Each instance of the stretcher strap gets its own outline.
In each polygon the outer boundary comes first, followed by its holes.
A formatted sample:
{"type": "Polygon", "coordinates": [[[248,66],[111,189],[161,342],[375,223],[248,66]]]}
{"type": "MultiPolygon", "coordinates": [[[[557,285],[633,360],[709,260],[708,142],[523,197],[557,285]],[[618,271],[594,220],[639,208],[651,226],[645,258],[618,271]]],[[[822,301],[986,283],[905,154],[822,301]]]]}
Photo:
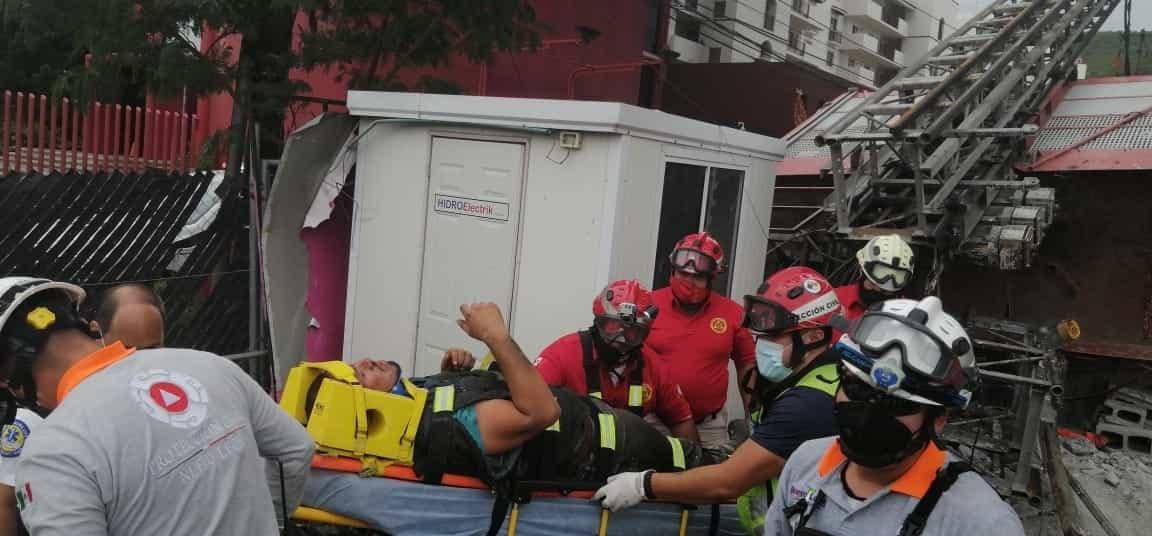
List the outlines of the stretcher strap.
{"type": "Polygon", "coordinates": [[[424,481],[430,483],[440,483],[443,476],[443,469],[447,465],[454,439],[455,428],[452,423],[455,406],[455,387],[451,385],[437,386],[434,391],[433,410],[430,423],[429,436],[437,439],[430,442],[428,446],[428,459],[427,470],[421,469],[424,473],[424,481]]]}
{"type": "Polygon", "coordinates": [[[354,447],[353,450],[355,455],[360,456],[364,454],[367,444],[367,415],[366,410],[367,404],[364,390],[358,383],[352,385],[355,416],[356,420],[356,427],[354,447]]]}

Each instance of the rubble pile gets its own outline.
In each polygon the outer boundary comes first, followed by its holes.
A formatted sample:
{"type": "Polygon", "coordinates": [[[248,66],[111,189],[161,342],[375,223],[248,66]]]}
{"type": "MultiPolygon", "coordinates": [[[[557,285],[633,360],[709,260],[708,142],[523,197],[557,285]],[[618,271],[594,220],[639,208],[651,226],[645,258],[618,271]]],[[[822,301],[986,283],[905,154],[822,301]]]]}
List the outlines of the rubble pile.
{"type": "MultiPolygon", "coordinates": [[[[1152,456],[1132,452],[1106,449],[1088,453],[1083,444],[1076,445],[1074,452],[1065,438],[1065,450],[1064,461],[1071,478],[1075,479],[1121,534],[1147,534],[1147,528],[1152,526],[1152,456]]],[[[1087,525],[1091,524],[1091,515],[1083,516],[1087,525]]],[[[1091,442],[1080,440],[1091,446],[1091,442]]]]}

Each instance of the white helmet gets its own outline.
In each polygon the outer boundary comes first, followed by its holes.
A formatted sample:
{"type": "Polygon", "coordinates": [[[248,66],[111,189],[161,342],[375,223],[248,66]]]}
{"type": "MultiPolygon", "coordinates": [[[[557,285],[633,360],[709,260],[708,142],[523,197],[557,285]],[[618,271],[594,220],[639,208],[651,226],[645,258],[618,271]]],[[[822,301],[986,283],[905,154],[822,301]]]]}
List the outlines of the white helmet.
{"type": "MultiPolygon", "coordinates": [[[[87,331],[87,324],[79,315],[79,305],[85,296],[84,290],[72,284],[31,277],[0,277],[0,369],[8,387],[23,390],[23,399],[21,405],[45,416],[46,412],[37,405],[37,391],[32,371],[33,365],[49,335],[55,330],[72,328],[87,331]],[[63,302],[57,297],[40,302],[27,303],[33,297],[53,290],[62,292],[67,301],[63,302]]],[[[14,418],[17,404],[9,390],[5,389],[0,397],[0,422],[9,423],[14,418]]]]}
{"type": "Polygon", "coordinates": [[[914,253],[912,249],[900,236],[894,234],[875,237],[868,241],[866,245],[857,252],[856,256],[860,267],[867,279],[879,288],[889,292],[897,292],[903,289],[911,279],[914,268],[914,253]]]}
{"type": "Polygon", "coordinates": [[[30,277],[15,276],[0,278],[0,332],[4,329],[13,313],[26,300],[37,293],[51,289],[61,289],[70,296],[77,305],[85,299],[86,293],[81,287],[69,283],[52,281],[47,279],[30,277]]]}
{"type": "Polygon", "coordinates": [[[965,408],[971,398],[970,387],[976,376],[975,367],[976,361],[971,341],[963,327],[954,317],[943,311],[941,300],[933,295],[920,300],[898,299],[883,301],[879,310],[868,312],[856,322],[849,333],[842,337],[839,344],[845,369],[878,390],[921,404],[965,408]]]}

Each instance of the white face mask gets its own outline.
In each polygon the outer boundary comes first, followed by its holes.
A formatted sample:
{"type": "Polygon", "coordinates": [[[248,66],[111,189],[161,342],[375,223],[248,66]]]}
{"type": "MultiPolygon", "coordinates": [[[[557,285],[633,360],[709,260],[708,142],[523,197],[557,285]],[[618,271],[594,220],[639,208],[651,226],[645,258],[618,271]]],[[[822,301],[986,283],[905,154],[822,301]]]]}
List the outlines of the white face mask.
{"type": "Polygon", "coordinates": [[[759,374],[765,379],[775,383],[783,380],[791,374],[792,370],[783,364],[783,360],[784,346],[762,337],[757,339],[756,344],[756,361],[759,374]]]}

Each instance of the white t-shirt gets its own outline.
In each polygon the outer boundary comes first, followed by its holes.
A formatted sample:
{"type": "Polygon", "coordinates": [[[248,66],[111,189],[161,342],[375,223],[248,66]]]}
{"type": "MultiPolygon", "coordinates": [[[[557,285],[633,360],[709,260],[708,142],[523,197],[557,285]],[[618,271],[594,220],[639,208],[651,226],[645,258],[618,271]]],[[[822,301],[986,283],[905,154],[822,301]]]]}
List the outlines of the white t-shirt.
{"type": "Polygon", "coordinates": [[[34,430],[43,423],[44,419],[32,411],[22,408],[18,408],[13,423],[5,426],[0,430],[0,483],[14,488],[15,476],[21,458],[21,454],[28,438],[34,430]]]}

